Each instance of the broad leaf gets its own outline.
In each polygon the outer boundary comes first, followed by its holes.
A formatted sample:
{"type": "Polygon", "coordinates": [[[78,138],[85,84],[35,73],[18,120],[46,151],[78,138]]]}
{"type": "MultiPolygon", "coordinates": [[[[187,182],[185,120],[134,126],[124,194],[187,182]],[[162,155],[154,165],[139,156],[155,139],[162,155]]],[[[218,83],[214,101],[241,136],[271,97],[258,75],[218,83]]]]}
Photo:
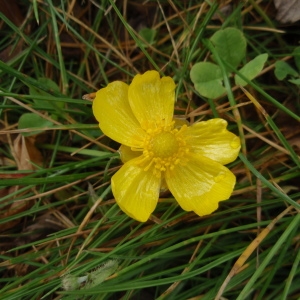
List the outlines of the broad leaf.
{"type": "Polygon", "coordinates": [[[190,75],[191,79],[194,84],[195,88],[199,93],[201,95],[210,99],[214,99],[220,96],[226,92],[226,90],[223,85],[222,78],[223,80],[223,75],[220,67],[212,63],[208,62],[199,62],[194,65],[190,71],[190,75]]]}
{"type": "Polygon", "coordinates": [[[274,73],[278,80],[282,80],[286,78],[289,75],[294,76],[298,76],[298,72],[292,68],[289,64],[284,61],[277,61],[275,64],[275,68],[274,73]]]}
{"type": "MultiPolygon", "coordinates": [[[[64,107],[64,102],[58,101],[53,101],[34,99],[40,96],[53,96],[46,92],[42,90],[35,88],[37,87],[30,86],[29,91],[30,95],[33,96],[33,101],[37,104],[43,109],[60,109],[64,107]]],[[[51,80],[47,78],[38,78],[38,81],[41,83],[50,90],[56,91],[59,92],[59,88],[57,84],[51,80]]]]}
{"type": "MultiPolygon", "coordinates": [[[[53,125],[53,123],[47,120],[46,120],[40,116],[33,113],[24,113],[19,119],[18,125],[18,129],[27,129],[39,127],[43,128],[46,127],[53,125]]],[[[27,136],[36,135],[44,131],[42,130],[32,130],[34,131],[24,132],[22,134],[23,136],[27,136]]]]}
{"type": "Polygon", "coordinates": [[[296,79],[290,79],[289,82],[294,83],[292,84],[299,85],[300,87],[300,78],[296,79]]]}
{"type": "Polygon", "coordinates": [[[232,66],[232,67],[237,68],[240,63],[246,54],[246,40],[242,32],[235,28],[225,28],[227,29],[217,31],[210,39],[214,46],[218,54],[221,58],[232,66]]]}
{"type": "MultiPolygon", "coordinates": [[[[263,54],[259,55],[249,62],[243,67],[239,70],[240,73],[245,76],[248,80],[252,80],[254,78],[261,72],[266,61],[268,57],[268,54],[264,53],[266,54],[263,54]]],[[[235,81],[236,85],[244,86],[247,85],[247,82],[243,80],[240,76],[236,75],[235,76],[235,81]]]]}
{"type": "Polygon", "coordinates": [[[139,34],[148,44],[144,44],[143,42],[143,46],[146,47],[150,44],[151,46],[154,43],[156,34],[157,34],[157,30],[148,28],[142,28],[139,32],[139,34]]]}
{"type": "Polygon", "coordinates": [[[293,52],[295,63],[299,72],[300,72],[300,47],[296,47],[293,52]]]}

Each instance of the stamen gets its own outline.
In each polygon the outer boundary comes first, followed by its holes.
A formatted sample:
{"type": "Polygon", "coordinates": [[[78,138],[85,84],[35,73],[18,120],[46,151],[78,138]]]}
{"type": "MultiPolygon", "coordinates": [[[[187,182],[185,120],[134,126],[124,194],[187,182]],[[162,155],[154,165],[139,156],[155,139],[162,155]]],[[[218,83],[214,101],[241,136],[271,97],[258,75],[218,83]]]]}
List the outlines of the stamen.
{"type": "Polygon", "coordinates": [[[143,169],[146,171],[150,169],[153,164],[154,166],[153,171],[155,176],[160,177],[162,172],[169,170],[173,170],[177,164],[186,163],[187,161],[185,155],[189,150],[186,145],[186,141],[182,137],[180,133],[188,127],[185,125],[179,130],[174,128],[174,122],[166,126],[164,120],[160,122],[155,122],[155,126],[151,126],[147,130],[148,135],[144,142],[143,154],[144,158],[139,164],[141,164],[143,169]]]}

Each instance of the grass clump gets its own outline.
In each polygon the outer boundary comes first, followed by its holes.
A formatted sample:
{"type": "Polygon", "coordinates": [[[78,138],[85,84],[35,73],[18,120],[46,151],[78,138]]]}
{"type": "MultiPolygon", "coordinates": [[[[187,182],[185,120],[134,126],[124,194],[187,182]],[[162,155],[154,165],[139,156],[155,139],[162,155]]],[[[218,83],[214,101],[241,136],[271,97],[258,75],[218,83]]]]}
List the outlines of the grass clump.
{"type": "Polygon", "coordinates": [[[260,3],[227,1],[222,4],[199,1],[133,1],[41,2],[35,0],[9,3],[14,10],[12,15],[5,3],[1,11],[0,68],[1,80],[0,129],[0,289],[1,299],[223,299],[298,299],[300,294],[299,267],[299,197],[299,150],[300,146],[299,111],[299,87],[295,72],[291,83],[288,71],[279,80],[274,73],[275,66],[282,60],[297,71],[297,45],[299,37],[293,25],[284,27],[274,19],[274,11],[267,0],[260,3]],[[101,133],[92,113],[89,97],[81,98],[117,79],[129,83],[134,75],[154,68],[177,82],[175,114],[192,122],[220,116],[228,121],[230,130],[241,136],[242,150],[239,158],[228,166],[237,175],[237,183],[231,199],[222,203],[215,213],[202,218],[180,209],[169,193],[162,194],[155,212],[147,223],[138,223],[121,212],[114,200],[110,186],[110,178],[121,165],[117,151],[119,146],[101,133]],[[238,64],[233,66],[214,46],[212,36],[225,28],[234,28],[240,31],[247,46],[238,64]],[[220,70],[223,92],[217,96],[203,95],[190,76],[192,67],[201,62],[213,62],[220,70]],[[262,54],[266,54],[254,76],[248,78],[242,67],[262,54]],[[85,278],[75,284],[66,286],[65,279],[85,278]],[[236,76],[242,82],[244,87],[236,86],[236,76]],[[101,273],[101,282],[94,279],[101,273]]]}

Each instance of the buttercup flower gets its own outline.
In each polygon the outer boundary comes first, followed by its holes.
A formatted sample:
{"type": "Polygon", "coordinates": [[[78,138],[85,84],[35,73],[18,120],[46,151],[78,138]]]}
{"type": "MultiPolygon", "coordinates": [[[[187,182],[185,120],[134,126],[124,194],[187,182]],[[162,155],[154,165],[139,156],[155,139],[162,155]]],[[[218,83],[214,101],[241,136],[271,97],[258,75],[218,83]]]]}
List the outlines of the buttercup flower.
{"type": "Polygon", "coordinates": [[[218,118],[196,123],[190,126],[183,125],[178,129],[173,118],[175,95],[175,84],[171,77],[160,77],[157,71],[149,71],[141,75],[136,75],[130,85],[117,81],[111,83],[106,87],[97,92],[93,104],[93,112],[104,134],[123,145],[121,148],[128,161],[114,174],[111,180],[112,190],[116,201],[122,210],[129,216],[141,222],[146,222],[157,205],[161,184],[166,185],[181,207],[187,211],[193,211],[200,216],[210,214],[218,208],[218,203],[229,198],[233,190],[236,180],[234,175],[228,168],[222,166],[235,160],[240,150],[240,141],[238,137],[226,129],[227,121],[218,118]],[[128,148],[132,155],[127,155],[128,148]]]}

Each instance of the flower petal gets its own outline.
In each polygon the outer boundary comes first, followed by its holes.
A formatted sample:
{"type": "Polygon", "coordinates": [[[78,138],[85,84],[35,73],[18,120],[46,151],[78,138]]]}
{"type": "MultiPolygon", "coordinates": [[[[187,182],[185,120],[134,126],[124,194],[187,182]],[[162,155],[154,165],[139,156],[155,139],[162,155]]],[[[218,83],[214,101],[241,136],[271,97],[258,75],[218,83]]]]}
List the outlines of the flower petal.
{"type": "Polygon", "coordinates": [[[161,124],[162,120],[167,125],[171,123],[173,117],[175,98],[175,83],[171,77],[164,77],[160,78],[158,71],[148,71],[141,75],[136,75],[129,87],[129,102],[134,114],[141,124],[143,128],[147,128],[152,121],[155,124],[161,124]]]}
{"type": "Polygon", "coordinates": [[[194,154],[189,154],[189,160],[186,165],[176,165],[174,169],[166,173],[166,182],[171,192],[182,208],[187,211],[193,211],[200,216],[207,215],[218,209],[218,202],[229,198],[233,190],[236,179],[233,173],[225,167],[211,159],[194,154]]]}
{"type": "Polygon", "coordinates": [[[139,123],[133,114],[128,101],[128,85],[119,81],[111,82],[106,88],[101,89],[96,93],[96,97],[93,102],[93,112],[99,123],[99,126],[103,133],[112,139],[122,144],[132,147],[141,147],[146,133],[142,129],[139,123]]]}
{"type": "Polygon", "coordinates": [[[188,139],[188,143],[191,147],[192,151],[206,157],[218,162],[224,165],[233,161],[237,158],[240,148],[240,139],[234,134],[230,132],[226,129],[227,125],[226,121],[222,119],[217,118],[193,124],[181,133],[188,139]]]}
{"type": "Polygon", "coordinates": [[[150,215],[154,210],[157,204],[160,189],[161,179],[154,175],[153,171],[150,169],[147,171],[137,166],[137,162],[143,158],[139,157],[124,164],[118,172],[113,176],[111,181],[112,187],[112,191],[118,204],[123,212],[132,218],[138,221],[143,222],[147,221],[150,215]]]}
{"type": "Polygon", "coordinates": [[[125,145],[122,144],[119,149],[118,151],[120,155],[120,158],[123,163],[125,163],[137,157],[141,156],[143,152],[141,151],[134,151],[129,147],[125,145]]]}

